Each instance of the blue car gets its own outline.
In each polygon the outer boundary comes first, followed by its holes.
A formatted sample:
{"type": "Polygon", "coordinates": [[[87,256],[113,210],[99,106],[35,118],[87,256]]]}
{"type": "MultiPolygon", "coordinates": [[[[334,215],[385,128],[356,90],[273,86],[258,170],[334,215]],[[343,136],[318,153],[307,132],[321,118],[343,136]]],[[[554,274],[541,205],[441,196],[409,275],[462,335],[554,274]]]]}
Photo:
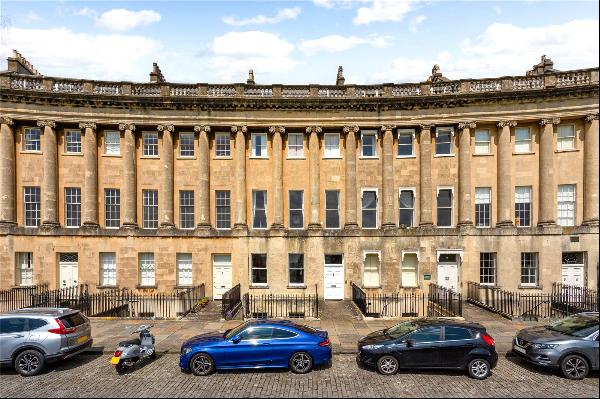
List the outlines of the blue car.
{"type": "Polygon", "coordinates": [[[315,366],[326,364],[331,361],[332,351],[327,331],[318,330],[286,320],[251,320],[223,333],[207,333],[192,338],[183,343],[180,354],[180,367],[184,372],[191,371],[194,375],[203,376],[210,374],[216,370],[236,369],[279,368],[287,368],[296,373],[303,374],[308,372],[315,366]]]}

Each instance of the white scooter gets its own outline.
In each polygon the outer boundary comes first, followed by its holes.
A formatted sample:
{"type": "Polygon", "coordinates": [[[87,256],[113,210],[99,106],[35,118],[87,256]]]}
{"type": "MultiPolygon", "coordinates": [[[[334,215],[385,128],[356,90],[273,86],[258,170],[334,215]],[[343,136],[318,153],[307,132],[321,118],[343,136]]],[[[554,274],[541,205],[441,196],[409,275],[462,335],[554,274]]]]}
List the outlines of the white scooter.
{"type": "Polygon", "coordinates": [[[155,342],[155,338],[149,331],[154,325],[141,325],[136,330],[131,333],[134,334],[139,333],[139,338],[125,341],[119,342],[118,347],[111,360],[111,364],[115,366],[115,370],[120,374],[124,373],[128,369],[134,367],[136,363],[144,359],[149,358],[156,359],[155,342]]]}

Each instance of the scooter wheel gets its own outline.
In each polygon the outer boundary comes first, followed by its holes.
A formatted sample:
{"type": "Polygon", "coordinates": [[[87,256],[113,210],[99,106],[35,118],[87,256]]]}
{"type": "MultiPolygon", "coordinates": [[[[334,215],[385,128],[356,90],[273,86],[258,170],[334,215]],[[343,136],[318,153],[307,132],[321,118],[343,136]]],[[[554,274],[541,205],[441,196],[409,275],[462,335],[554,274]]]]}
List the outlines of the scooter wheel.
{"type": "Polygon", "coordinates": [[[120,363],[115,366],[115,368],[116,372],[120,375],[124,374],[127,370],[129,368],[121,363],[120,363]]]}

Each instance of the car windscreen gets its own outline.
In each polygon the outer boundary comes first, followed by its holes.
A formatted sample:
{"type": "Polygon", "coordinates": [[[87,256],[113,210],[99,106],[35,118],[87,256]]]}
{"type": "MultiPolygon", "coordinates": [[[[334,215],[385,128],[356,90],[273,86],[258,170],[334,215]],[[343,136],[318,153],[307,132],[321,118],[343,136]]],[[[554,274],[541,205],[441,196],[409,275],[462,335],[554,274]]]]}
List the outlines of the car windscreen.
{"type": "Polygon", "coordinates": [[[224,338],[227,339],[229,339],[235,336],[246,328],[248,324],[248,322],[246,322],[230,330],[226,331],[225,335],[224,333],[224,338]]]}
{"type": "Polygon", "coordinates": [[[72,328],[83,324],[87,321],[86,320],[81,313],[77,312],[79,313],[73,313],[66,316],[60,317],[59,319],[63,324],[66,328],[72,328]]]}
{"type": "Polygon", "coordinates": [[[398,324],[384,331],[385,334],[393,338],[399,338],[413,331],[414,331],[420,327],[418,323],[414,321],[407,321],[398,324]]]}
{"type": "Polygon", "coordinates": [[[575,315],[557,321],[546,327],[549,330],[572,336],[581,337],[587,336],[598,330],[599,322],[598,316],[575,315]]]}

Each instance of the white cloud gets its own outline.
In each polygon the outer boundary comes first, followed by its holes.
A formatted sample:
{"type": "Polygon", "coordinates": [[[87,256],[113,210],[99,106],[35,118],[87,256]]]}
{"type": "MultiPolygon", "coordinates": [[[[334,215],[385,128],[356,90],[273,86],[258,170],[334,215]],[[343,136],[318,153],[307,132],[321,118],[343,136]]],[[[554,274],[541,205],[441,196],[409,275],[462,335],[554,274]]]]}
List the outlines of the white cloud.
{"type": "MultiPolygon", "coordinates": [[[[151,10],[132,11],[124,9],[112,9],[101,14],[96,20],[96,26],[112,32],[124,32],[140,26],[144,26],[161,21],[161,15],[155,11],[151,10]]],[[[87,11],[89,16],[95,16],[91,11],[87,11]]]]}
{"type": "Polygon", "coordinates": [[[414,9],[415,4],[418,1],[412,0],[374,0],[367,6],[359,8],[353,22],[357,25],[368,24],[373,22],[402,21],[405,15],[414,9]]]}
{"type": "Polygon", "coordinates": [[[594,67],[598,65],[598,54],[600,50],[598,35],[599,24],[597,20],[587,19],[585,20],[575,20],[559,25],[550,25],[539,27],[520,27],[509,24],[496,23],[491,25],[480,35],[474,39],[468,38],[463,41],[459,53],[451,54],[446,51],[428,59],[395,58],[385,71],[373,75],[371,81],[393,81],[400,82],[423,81],[430,75],[432,66],[438,62],[444,75],[452,79],[495,77],[509,75],[522,75],[539,61],[541,55],[545,54],[554,61],[556,69],[563,70],[594,67]]]}
{"type": "Polygon", "coordinates": [[[494,6],[493,8],[494,12],[498,15],[502,14],[502,8],[499,6],[494,6]]]}
{"type": "Polygon", "coordinates": [[[215,70],[218,76],[225,81],[241,81],[245,79],[248,69],[253,69],[257,78],[262,73],[284,72],[292,69],[300,63],[290,56],[295,46],[275,34],[259,31],[248,31],[246,32],[229,32],[224,35],[215,37],[209,47],[208,62],[209,67],[215,70]]]}
{"type": "Polygon", "coordinates": [[[26,15],[26,17],[25,17],[28,22],[37,22],[42,20],[41,16],[35,12],[33,11],[29,11],[26,15]]]}
{"type": "Polygon", "coordinates": [[[9,56],[14,48],[24,55],[42,74],[49,75],[97,79],[120,80],[128,79],[139,80],[149,72],[153,54],[162,47],[160,42],[140,36],[112,34],[108,35],[94,35],[82,33],[76,33],[64,27],[51,29],[33,29],[9,28],[7,37],[10,39],[0,47],[0,57],[4,59],[9,56]]]}
{"type": "Polygon", "coordinates": [[[280,9],[275,16],[269,17],[261,14],[250,18],[242,19],[238,19],[233,16],[227,16],[222,18],[223,22],[229,25],[238,26],[252,25],[256,25],[275,24],[283,21],[292,19],[296,19],[301,12],[301,7],[295,7],[293,8],[288,8],[280,9]]]}
{"type": "Polygon", "coordinates": [[[318,6],[331,9],[334,8],[349,8],[359,3],[367,3],[373,0],[313,0],[313,3],[318,6]]]}
{"type": "Polygon", "coordinates": [[[368,44],[374,47],[381,48],[387,46],[386,38],[381,36],[374,35],[366,37],[332,35],[321,37],[322,38],[300,41],[299,49],[307,55],[312,55],[323,52],[341,52],[363,44],[368,44]]]}
{"type": "Polygon", "coordinates": [[[79,10],[74,13],[74,16],[86,16],[96,18],[98,14],[96,10],[86,7],[83,8],[79,10]]]}
{"type": "Polygon", "coordinates": [[[418,26],[424,22],[427,18],[427,17],[423,15],[419,15],[414,18],[413,19],[410,24],[409,29],[412,32],[417,32],[418,28],[418,26]]]}

